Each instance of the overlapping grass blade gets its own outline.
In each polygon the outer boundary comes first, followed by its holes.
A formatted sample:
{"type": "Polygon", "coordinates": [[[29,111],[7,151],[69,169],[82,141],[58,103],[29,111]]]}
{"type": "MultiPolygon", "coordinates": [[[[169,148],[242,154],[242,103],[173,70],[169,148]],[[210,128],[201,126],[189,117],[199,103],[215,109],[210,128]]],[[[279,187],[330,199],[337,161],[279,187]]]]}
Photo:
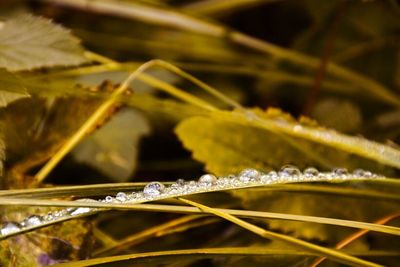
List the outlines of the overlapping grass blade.
{"type": "MultiPolygon", "coordinates": [[[[374,198],[393,200],[399,200],[400,196],[394,192],[400,189],[400,180],[396,179],[386,178],[387,179],[364,180],[365,181],[355,180],[350,183],[334,184],[303,183],[285,184],[281,184],[264,186],[249,188],[249,190],[281,191],[284,192],[296,192],[315,193],[341,195],[352,197],[374,198]],[[358,183],[368,187],[366,189],[362,188],[354,188],[353,185],[357,187],[358,183]],[[385,185],[385,188],[379,188],[379,190],[367,189],[370,187],[380,187],[385,185]]],[[[0,197],[17,198],[42,198],[77,197],[100,196],[111,194],[115,194],[121,191],[130,191],[139,189],[144,187],[148,183],[142,182],[134,183],[112,183],[88,185],[50,187],[46,188],[18,189],[4,190],[0,190],[0,197]]],[[[163,182],[167,185],[173,182],[163,182]]]]}
{"type": "MultiPolygon", "coordinates": [[[[236,256],[282,256],[286,257],[291,256],[316,256],[314,254],[291,249],[286,249],[282,250],[276,249],[267,249],[263,247],[225,247],[221,248],[188,249],[184,250],[160,251],[153,252],[139,253],[91,259],[55,265],[59,267],[66,266],[73,267],[94,266],[100,264],[107,264],[116,263],[125,264],[122,266],[131,266],[143,259],[156,259],[165,260],[173,258],[175,260],[180,257],[185,257],[185,259],[189,258],[194,260],[199,259],[215,258],[219,256],[227,256],[231,257],[236,256]]],[[[375,251],[370,251],[366,252],[346,251],[350,255],[362,257],[364,256],[371,257],[394,257],[399,256],[399,252],[375,251]]]]}
{"type": "MultiPolygon", "coordinates": [[[[23,198],[14,198],[0,197],[0,205],[38,206],[59,207],[85,207],[100,208],[106,210],[114,209],[121,210],[129,210],[178,213],[189,214],[200,214],[204,215],[205,213],[195,208],[187,207],[183,206],[169,205],[143,204],[123,204],[96,202],[83,202],[56,200],[27,199],[23,198]]],[[[218,209],[222,212],[237,216],[262,219],[275,219],[292,220],[304,222],[309,222],[326,224],[364,229],[395,235],[400,235],[400,229],[396,227],[381,225],[375,225],[370,223],[321,217],[276,213],[268,212],[241,210],[223,209],[218,209]]],[[[1,239],[27,232],[43,227],[64,221],[79,218],[97,213],[99,211],[95,211],[81,215],[59,218],[53,221],[47,222],[42,225],[29,228],[24,228],[22,231],[2,236],[1,239]]]]}
{"type": "Polygon", "coordinates": [[[332,260],[349,265],[354,266],[364,266],[377,267],[382,265],[371,262],[331,249],[327,248],[317,245],[286,235],[273,232],[262,228],[238,218],[232,215],[186,199],[178,198],[183,202],[190,205],[194,206],[204,211],[225,219],[233,223],[262,237],[281,241],[286,243],[296,248],[313,253],[324,256],[332,260]]]}

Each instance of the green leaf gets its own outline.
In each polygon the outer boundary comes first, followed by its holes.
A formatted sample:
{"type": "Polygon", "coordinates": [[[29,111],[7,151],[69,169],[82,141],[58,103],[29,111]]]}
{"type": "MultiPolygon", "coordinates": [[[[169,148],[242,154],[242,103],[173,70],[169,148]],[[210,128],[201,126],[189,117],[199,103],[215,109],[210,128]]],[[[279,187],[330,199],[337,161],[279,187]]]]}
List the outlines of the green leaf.
{"type": "MultiPolygon", "coordinates": [[[[299,123],[287,114],[275,109],[271,109],[266,112],[256,111],[259,119],[248,119],[242,114],[234,112],[213,112],[210,117],[192,117],[180,123],[176,129],[176,133],[183,143],[185,147],[192,151],[195,159],[205,163],[207,169],[219,175],[237,172],[249,167],[267,170],[280,167],[285,164],[295,164],[302,168],[310,164],[322,168],[346,167],[351,169],[362,168],[383,172],[389,172],[389,168],[383,169],[381,165],[369,159],[378,151],[382,151],[380,157],[389,157],[389,162],[396,161],[399,165],[398,158],[392,155],[400,155],[398,151],[393,148],[375,143],[361,138],[348,136],[320,127],[314,122],[304,119],[299,123]],[[385,150],[395,154],[384,155],[385,150]]],[[[379,158],[378,162],[386,159],[379,158]]]]}
{"type": "MultiPolygon", "coordinates": [[[[3,69],[0,69],[0,108],[6,106],[10,103],[16,100],[23,98],[29,97],[29,95],[19,79],[15,76],[7,71],[3,69]]],[[[1,50],[0,48],[0,52],[1,54],[1,50]]]]}
{"type": "Polygon", "coordinates": [[[62,27],[53,23],[45,18],[37,17],[31,15],[23,14],[10,18],[2,23],[0,29],[0,67],[6,68],[7,70],[14,71],[30,70],[35,68],[78,65],[88,61],[84,56],[84,51],[80,45],[79,40],[62,27]]]}
{"type": "Polygon", "coordinates": [[[138,111],[126,109],[119,112],[103,127],[88,137],[74,149],[72,153],[78,161],[89,164],[117,181],[123,182],[127,180],[136,168],[136,161],[138,150],[138,143],[141,137],[149,133],[150,128],[146,119],[138,111]]]}
{"type": "Polygon", "coordinates": [[[185,120],[177,126],[176,133],[186,148],[193,152],[193,157],[206,165],[206,169],[220,175],[224,175],[230,173],[237,173],[244,169],[249,167],[267,170],[273,167],[279,167],[286,158],[296,158],[304,164],[303,158],[301,154],[284,144],[281,138],[272,136],[262,130],[250,127],[245,127],[235,123],[228,123],[220,120],[216,120],[206,117],[193,117],[185,120]]]}

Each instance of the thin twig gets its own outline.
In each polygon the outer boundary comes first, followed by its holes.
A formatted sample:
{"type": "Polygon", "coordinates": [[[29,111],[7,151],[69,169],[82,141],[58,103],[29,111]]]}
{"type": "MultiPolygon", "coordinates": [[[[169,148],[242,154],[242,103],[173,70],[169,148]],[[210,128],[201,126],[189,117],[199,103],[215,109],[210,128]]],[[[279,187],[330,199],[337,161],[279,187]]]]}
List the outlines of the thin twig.
{"type": "MultiPolygon", "coordinates": [[[[337,249],[341,249],[348,245],[349,244],[365,235],[371,231],[364,229],[356,232],[350,235],[338,243],[335,247],[337,249]]],[[[400,212],[397,212],[390,214],[374,222],[374,224],[384,225],[385,224],[392,220],[397,218],[400,217],[400,212]]],[[[326,260],[326,257],[321,257],[317,259],[309,266],[312,267],[316,267],[325,260],[326,260]]]]}
{"type": "Polygon", "coordinates": [[[331,30],[329,34],[323,49],[323,54],[318,68],[314,78],[314,83],[309,93],[303,113],[305,115],[309,115],[311,112],[316,100],[317,96],[319,93],[324,79],[326,75],[327,67],[328,63],[329,63],[332,51],[341,19],[344,15],[345,7],[347,7],[347,2],[340,2],[338,9],[334,18],[331,26],[331,30]]]}

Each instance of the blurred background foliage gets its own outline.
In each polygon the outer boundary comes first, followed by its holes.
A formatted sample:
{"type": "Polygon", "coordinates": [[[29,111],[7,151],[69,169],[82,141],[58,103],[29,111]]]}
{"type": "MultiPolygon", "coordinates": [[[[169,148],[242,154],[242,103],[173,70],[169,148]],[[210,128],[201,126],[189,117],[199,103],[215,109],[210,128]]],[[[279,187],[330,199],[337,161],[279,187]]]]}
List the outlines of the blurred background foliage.
{"type": "MultiPolygon", "coordinates": [[[[2,182],[4,189],[112,182],[163,181],[194,178],[206,171],[222,175],[248,166],[268,170],[287,164],[294,164],[301,167],[312,165],[324,170],[334,167],[365,168],[394,177],[398,175],[400,158],[393,152],[392,165],[358,151],[358,143],[353,143],[354,150],[346,150],[289,135],[289,139],[250,125],[225,120],[217,116],[202,117],[207,111],[179,100],[155,89],[144,79],[135,80],[126,94],[79,145],[62,161],[43,183],[37,183],[33,176],[44,164],[133,70],[151,59],[162,59],[188,72],[244,106],[258,107],[265,117],[278,125],[280,121],[310,126],[318,132],[326,127],[348,135],[368,138],[398,152],[400,139],[400,7],[397,1],[356,1],[205,0],[201,1],[161,0],[87,1],[87,6],[74,5],[86,1],[43,1],[3,0],[0,4],[0,16],[7,24],[7,19],[15,18],[13,31],[3,38],[0,26],[0,57],[2,94],[0,116],[6,150],[5,173],[2,182]],[[47,22],[37,23],[23,17],[27,13],[48,18],[67,29],[81,41],[81,47],[73,37],[55,38],[57,47],[64,47],[69,54],[49,54],[54,61],[44,62],[40,56],[50,52],[39,48],[52,36],[63,35],[55,30],[44,31],[47,22]],[[9,54],[4,47],[19,34],[25,36],[18,54],[9,54]],[[109,64],[92,65],[83,50],[104,56],[109,64]],[[105,9],[92,9],[90,3],[109,3],[105,9]],[[35,29],[43,34],[37,44],[29,42],[35,38],[35,29]],[[238,32],[260,39],[243,38],[238,32]],[[304,151],[293,148],[293,142],[304,151]],[[28,53],[37,48],[33,57],[28,53]],[[300,119],[303,115],[312,119],[300,119]]],[[[90,255],[103,256],[127,253],[209,247],[261,247],[275,249],[289,249],[280,243],[267,241],[227,222],[209,217],[196,217],[170,229],[146,232],[158,225],[179,218],[174,214],[112,211],[86,220],[73,221],[41,230],[2,243],[3,265],[8,266],[36,266],[86,258],[90,255]],[[100,252],[107,245],[118,249],[100,252]],[[133,236],[133,241],[123,240],[133,236]]],[[[234,192],[193,196],[197,201],[213,206],[339,218],[372,222],[398,209],[398,201],[322,193],[310,193],[308,189],[290,190],[283,191],[241,190],[234,192]]],[[[179,261],[166,257],[134,262],[149,266],[164,264],[171,266],[266,266],[308,266],[315,257],[294,254],[289,256],[232,256],[217,255],[204,257],[182,256],[179,261]]],[[[341,227],[277,220],[265,220],[258,223],[282,233],[286,233],[327,246],[333,246],[354,231],[341,227]]],[[[145,73],[202,99],[218,108],[230,110],[229,106],[171,71],[156,66],[145,73]]],[[[379,234],[369,234],[355,242],[348,248],[360,251],[377,250],[397,252],[400,243],[398,237],[379,234]]],[[[34,210],[7,206],[2,214],[5,219],[20,219],[34,210]]],[[[391,191],[366,184],[348,185],[349,190],[391,191]]],[[[380,263],[395,266],[400,262],[398,256],[377,258],[380,263]]],[[[346,185],[325,185],[341,191],[346,185]]],[[[331,262],[325,262],[325,266],[337,266],[331,262]]]]}

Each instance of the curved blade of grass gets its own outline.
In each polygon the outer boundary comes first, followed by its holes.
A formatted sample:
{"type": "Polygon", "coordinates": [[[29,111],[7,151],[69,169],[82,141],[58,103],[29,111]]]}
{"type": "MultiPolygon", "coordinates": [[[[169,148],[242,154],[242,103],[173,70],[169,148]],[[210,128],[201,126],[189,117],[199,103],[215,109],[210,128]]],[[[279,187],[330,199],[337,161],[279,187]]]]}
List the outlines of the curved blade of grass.
{"type": "Polygon", "coordinates": [[[164,251],[141,253],[137,253],[125,255],[106,257],[85,260],[55,265],[60,267],[64,266],[75,267],[92,266],[100,264],[118,263],[127,264],[129,263],[134,264],[136,260],[144,259],[173,257],[191,255],[193,259],[212,258],[216,256],[278,256],[276,255],[285,256],[315,256],[314,254],[310,253],[287,249],[283,250],[267,249],[260,247],[241,247],[233,248],[228,248],[218,248],[196,249],[166,251],[164,251]]]}
{"type": "Polygon", "coordinates": [[[162,87],[171,94],[178,96],[192,104],[200,106],[207,110],[214,110],[215,108],[211,105],[183,91],[175,91],[175,88],[169,85],[164,88],[165,84],[161,84],[155,79],[143,73],[145,70],[160,63],[157,59],[143,64],[138,69],[131,73],[128,77],[110,96],[87,120],[78,130],[56,153],[39,171],[35,176],[35,180],[39,183],[43,181],[47,176],[62,159],[69,152],[84,138],[88,131],[94,127],[98,122],[118,100],[120,95],[122,95],[126,90],[131,82],[141,74],[142,79],[149,81],[158,85],[155,87],[162,87]]]}
{"type": "MultiPolygon", "coordinates": [[[[94,1],[84,0],[40,0],[42,1],[85,10],[97,13],[102,13],[125,18],[140,20],[149,23],[177,28],[211,36],[228,39],[233,42],[261,52],[273,55],[275,57],[287,60],[300,65],[314,69],[318,68],[320,60],[293,50],[286,49],[247,35],[240,32],[230,30],[219,24],[204,20],[179,12],[168,9],[131,2],[110,1],[98,0],[94,1]]],[[[328,73],[354,84],[358,85],[387,103],[396,106],[400,106],[400,98],[385,87],[377,82],[355,72],[333,63],[329,63],[326,68],[328,73]]]]}
{"type": "Polygon", "coordinates": [[[367,158],[395,167],[400,168],[400,151],[392,147],[358,137],[345,135],[338,132],[320,127],[316,128],[287,121],[278,121],[256,113],[246,109],[238,103],[202,81],[173,65],[161,60],[154,60],[152,65],[157,65],[165,68],[190,81],[215,97],[237,109],[243,112],[228,112],[215,109],[209,114],[217,119],[223,119],[232,122],[259,127],[265,129],[278,135],[285,141],[293,147],[324,166],[331,167],[329,163],[324,158],[301,146],[291,138],[295,137],[301,138],[322,144],[367,158]]]}
{"type": "Polygon", "coordinates": [[[318,255],[322,255],[330,259],[340,263],[347,264],[353,266],[362,266],[377,267],[381,265],[358,258],[338,251],[313,244],[290,236],[273,232],[262,228],[238,218],[232,215],[186,199],[179,198],[180,201],[198,208],[204,211],[225,219],[237,225],[262,237],[270,239],[278,240],[286,243],[294,247],[308,252],[317,254],[318,255]]]}
{"type": "MultiPolygon", "coordinates": [[[[144,187],[148,182],[137,182],[135,183],[111,183],[90,185],[64,186],[45,188],[19,189],[5,190],[0,190],[0,197],[35,198],[45,198],[68,197],[74,196],[77,197],[100,196],[111,194],[115,194],[121,191],[129,191],[144,187]]],[[[260,190],[298,192],[323,193],[329,194],[351,196],[367,198],[376,198],[392,200],[399,200],[400,198],[398,194],[379,191],[348,187],[325,185],[310,183],[296,183],[292,184],[282,184],[254,187],[248,187],[252,190],[260,190]]],[[[391,189],[400,190],[400,179],[384,178],[386,179],[363,180],[365,181],[355,180],[349,185],[363,183],[371,184],[373,186],[385,185],[391,188],[391,189]]],[[[173,182],[163,182],[167,185],[173,182]]],[[[344,183],[341,185],[346,185],[349,183],[344,183]]]]}
{"type": "MultiPolygon", "coordinates": [[[[241,111],[249,116],[249,119],[255,115],[253,113],[247,110],[237,102],[228,97],[220,92],[216,89],[201,81],[192,75],[188,73],[169,63],[162,60],[153,60],[153,65],[157,65],[171,71],[180,76],[190,81],[208,93],[227,104],[241,111]]],[[[282,140],[286,142],[294,148],[300,151],[310,158],[324,166],[328,168],[332,168],[331,164],[321,156],[297,143],[290,137],[277,132],[274,133],[281,136],[282,140]]],[[[89,55],[93,55],[95,59],[100,60],[104,62],[110,62],[110,59],[106,59],[105,60],[103,56],[99,56],[91,52],[89,55]]],[[[209,111],[215,111],[218,109],[209,109],[209,111]]],[[[173,92],[167,91],[169,93],[173,95],[173,92]]],[[[180,94],[186,94],[188,93],[182,92],[180,94]]],[[[149,77],[144,80],[146,81],[149,77]]],[[[187,102],[191,103],[190,101],[187,102]]]]}
{"type": "Polygon", "coordinates": [[[102,104],[100,106],[93,114],[78,130],[72,137],[68,139],[66,143],[52,157],[39,171],[34,177],[37,182],[41,183],[47,176],[64,157],[67,153],[71,151],[85,136],[89,130],[93,128],[98,122],[117,101],[119,95],[125,92],[129,85],[132,80],[136,78],[137,75],[148,67],[148,64],[144,64],[131,74],[116,90],[110,97],[109,99],[102,104]]]}
{"type": "Polygon", "coordinates": [[[161,237],[173,234],[184,232],[194,228],[202,227],[208,225],[216,223],[221,222],[221,219],[216,217],[211,217],[207,218],[204,218],[201,220],[190,222],[171,228],[166,229],[158,232],[155,237],[161,237]]]}
{"type": "MultiPolygon", "coordinates": [[[[160,251],[153,252],[139,253],[92,259],[72,262],[55,265],[53,266],[64,267],[62,266],[76,267],[92,266],[102,264],[117,264],[119,263],[131,266],[127,264],[134,264],[142,259],[148,260],[153,259],[175,259],[175,260],[181,256],[189,257],[192,259],[198,259],[213,258],[219,256],[315,256],[315,254],[289,249],[280,250],[278,249],[267,249],[263,247],[225,247],[221,248],[188,249],[184,250],[160,251]]],[[[381,256],[395,257],[399,255],[399,252],[374,251],[363,252],[347,251],[348,254],[363,257],[363,256],[370,257],[383,257],[381,256]]]]}
{"type": "MultiPolygon", "coordinates": [[[[171,205],[139,204],[120,204],[97,202],[80,202],[74,201],[52,200],[13,198],[0,197],[0,205],[40,206],[59,207],[82,207],[101,208],[105,210],[113,209],[122,210],[152,211],[155,212],[168,212],[190,214],[203,214],[205,213],[195,208],[171,205]]],[[[237,216],[253,218],[293,220],[297,221],[319,223],[348,227],[364,229],[395,235],[400,235],[400,228],[391,226],[379,225],[355,221],[337,219],[311,216],[287,214],[267,212],[241,210],[223,209],[217,209],[223,212],[237,216]]],[[[0,240],[12,236],[31,231],[35,229],[43,227],[64,221],[79,218],[97,213],[98,211],[93,211],[93,212],[75,216],[61,218],[41,225],[23,229],[22,231],[13,233],[8,235],[0,236],[0,240]]]]}
{"type": "MultiPolygon", "coordinates": [[[[192,71],[210,73],[219,73],[233,75],[239,75],[266,79],[273,82],[284,82],[292,84],[301,85],[295,89],[306,89],[313,84],[313,80],[308,76],[290,73],[284,71],[254,68],[250,66],[241,66],[220,64],[198,63],[194,63],[178,62],[172,61],[173,64],[181,68],[192,71]]],[[[81,67],[65,70],[57,71],[41,75],[37,75],[27,78],[26,76],[24,80],[58,77],[64,77],[86,75],[97,73],[113,71],[132,71],[145,62],[132,62],[116,63],[112,63],[106,63],[99,65],[81,67]]],[[[329,80],[326,80],[321,86],[326,90],[343,94],[349,94],[354,93],[357,89],[348,84],[329,80]]],[[[141,74],[137,77],[140,81],[141,74]]]]}
{"type": "MultiPolygon", "coordinates": [[[[213,96],[227,104],[241,111],[245,114],[249,115],[249,117],[253,117],[254,114],[248,111],[242,106],[237,102],[228,97],[220,92],[216,89],[201,81],[192,75],[188,73],[169,63],[162,60],[152,60],[152,66],[159,66],[164,68],[186,79],[213,96]]],[[[310,151],[290,138],[279,133],[275,133],[280,135],[284,141],[285,141],[297,150],[302,151],[306,155],[322,165],[328,167],[333,167],[324,158],[310,151]]],[[[97,55],[92,52],[88,56],[92,56],[96,59],[100,60],[104,62],[109,62],[111,61],[102,56],[97,55]]],[[[208,109],[212,111],[216,111],[218,109],[208,109]]],[[[149,77],[144,76],[146,81],[149,77]]],[[[173,92],[167,91],[169,93],[173,95],[173,92]]],[[[187,94],[182,92],[180,93],[187,94]]]]}
{"type": "MultiPolygon", "coordinates": [[[[157,59],[151,61],[153,66],[157,66],[162,67],[174,73],[191,82],[208,93],[227,104],[233,107],[244,111],[246,109],[235,101],[220,92],[216,89],[203,82],[192,75],[173,65],[163,60],[157,59]]],[[[111,59],[104,59],[104,56],[100,56],[101,58],[96,54],[91,51],[89,55],[93,55],[95,59],[99,59],[103,62],[110,62],[111,59]]],[[[111,61],[114,64],[119,64],[115,61],[111,61]]],[[[209,110],[211,111],[218,110],[214,108],[209,110]]],[[[146,75],[144,81],[148,80],[148,76],[147,78],[146,75]]],[[[174,94],[169,93],[173,96],[174,94]]],[[[190,103],[192,102],[187,101],[190,103]]],[[[140,73],[138,76],[139,77],[140,73]]]]}
{"type": "Polygon", "coordinates": [[[89,185],[66,186],[43,188],[19,189],[4,190],[0,190],[0,197],[12,197],[35,198],[45,198],[68,197],[73,197],[71,196],[79,197],[92,196],[105,195],[122,191],[126,191],[135,189],[142,188],[148,183],[145,182],[139,182],[135,183],[110,183],[89,185]]]}
{"type": "MultiPolygon", "coordinates": [[[[162,60],[153,60],[154,64],[164,68],[186,79],[213,96],[236,109],[241,110],[245,114],[247,114],[249,119],[252,119],[255,115],[251,112],[245,109],[242,105],[223,94],[216,89],[201,81],[192,75],[188,73],[169,63],[162,60]]],[[[323,166],[329,168],[333,167],[329,162],[319,155],[312,151],[304,147],[293,140],[290,136],[286,136],[278,132],[275,132],[276,134],[281,136],[282,140],[286,142],[294,148],[300,151],[310,158],[319,163],[323,166]]],[[[216,108],[214,111],[218,111],[216,108]]]]}
{"type": "Polygon", "coordinates": [[[190,81],[217,98],[235,108],[242,111],[242,113],[235,113],[217,110],[214,110],[211,116],[224,119],[233,122],[241,122],[247,125],[251,125],[263,128],[280,135],[287,142],[297,149],[303,152],[308,156],[320,162],[322,165],[329,166],[329,163],[324,161],[324,159],[302,147],[292,140],[291,137],[298,137],[322,144],[367,158],[372,159],[381,163],[400,168],[400,151],[392,147],[368,140],[363,138],[345,135],[335,131],[326,129],[321,127],[317,128],[298,124],[298,123],[277,121],[259,115],[246,109],[241,105],[200,80],[173,65],[161,60],[154,60],[152,65],[157,65],[165,68],[190,81]]]}

